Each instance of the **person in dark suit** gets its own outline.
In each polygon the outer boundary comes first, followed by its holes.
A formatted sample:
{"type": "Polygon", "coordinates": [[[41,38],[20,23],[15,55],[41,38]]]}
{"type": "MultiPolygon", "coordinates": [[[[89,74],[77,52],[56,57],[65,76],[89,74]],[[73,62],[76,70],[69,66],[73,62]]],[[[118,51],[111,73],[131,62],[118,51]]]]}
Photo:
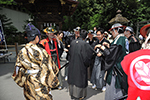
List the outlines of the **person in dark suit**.
{"type": "Polygon", "coordinates": [[[93,54],[93,50],[90,45],[85,42],[84,39],[86,38],[87,34],[88,33],[84,30],[81,30],[80,36],[79,38],[72,41],[70,45],[69,52],[69,58],[68,75],[69,92],[69,93],[71,97],[71,99],[76,100],[81,100],[86,97],[87,93],[88,79],[87,73],[87,69],[89,66],[90,61],[93,54]]]}

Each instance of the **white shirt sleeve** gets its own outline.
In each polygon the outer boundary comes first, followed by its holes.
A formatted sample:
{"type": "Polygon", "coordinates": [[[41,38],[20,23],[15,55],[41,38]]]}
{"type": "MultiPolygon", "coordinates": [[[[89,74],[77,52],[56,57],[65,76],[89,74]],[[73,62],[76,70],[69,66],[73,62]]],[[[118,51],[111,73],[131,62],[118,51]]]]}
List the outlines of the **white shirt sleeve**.
{"type": "Polygon", "coordinates": [[[61,48],[60,44],[58,43],[59,50],[61,48]]]}

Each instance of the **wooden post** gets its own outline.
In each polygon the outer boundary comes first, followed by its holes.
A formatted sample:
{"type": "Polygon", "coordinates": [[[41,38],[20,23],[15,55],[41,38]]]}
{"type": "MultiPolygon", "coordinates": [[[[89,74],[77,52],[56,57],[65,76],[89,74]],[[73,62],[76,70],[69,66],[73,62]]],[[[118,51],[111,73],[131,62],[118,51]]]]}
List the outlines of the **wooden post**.
{"type": "Polygon", "coordinates": [[[15,43],[15,44],[16,56],[17,58],[18,52],[18,43],[15,43]]]}

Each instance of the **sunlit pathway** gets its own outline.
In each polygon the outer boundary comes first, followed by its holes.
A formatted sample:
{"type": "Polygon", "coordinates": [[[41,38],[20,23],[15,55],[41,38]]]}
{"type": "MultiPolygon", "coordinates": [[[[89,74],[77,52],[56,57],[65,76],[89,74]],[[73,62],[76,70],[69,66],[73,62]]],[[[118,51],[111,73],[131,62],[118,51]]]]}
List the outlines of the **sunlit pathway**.
{"type": "MultiPolygon", "coordinates": [[[[1,59],[0,60],[0,100],[25,100],[23,94],[23,90],[15,83],[11,77],[12,73],[13,73],[16,57],[15,57],[16,55],[15,50],[14,48],[10,48],[9,51],[13,53],[12,56],[9,57],[11,58],[10,62],[3,63],[5,62],[1,59]]],[[[68,89],[68,85],[66,81],[64,79],[65,75],[64,77],[64,69],[62,69],[63,82],[64,84],[63,83],[63,88],[62,90],[58,90],[56,89],[52,90],[53,99],[56,100],[71,100],[69,94],[68,89]]],[[[92,86],[89,81],[89,83],[87,93],[87,97],[83,100],[104,100],[105,92],[100,92],[100,90],[94,90],[91,88],[92,86]]],[[[63,61],[62,59],[61,64],[62,65],[66,62],[63,58],[65,56],[65,52],[64,55],[62,56],[63,61]]]]}

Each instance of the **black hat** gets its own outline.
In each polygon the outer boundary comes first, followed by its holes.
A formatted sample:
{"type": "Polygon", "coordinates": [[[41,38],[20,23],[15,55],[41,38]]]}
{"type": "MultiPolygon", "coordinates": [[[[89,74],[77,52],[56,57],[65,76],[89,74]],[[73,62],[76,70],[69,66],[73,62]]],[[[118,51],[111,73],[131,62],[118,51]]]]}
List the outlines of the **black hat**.
{"type": "Polygon", "coordinates": [[[40,35],[41,35],[39,30],[31,23],[28,23],[25,29],[26,31],[28,41],[33,41],[37,35],[38,36],[39,36],[40,39],[40,35]]]}

